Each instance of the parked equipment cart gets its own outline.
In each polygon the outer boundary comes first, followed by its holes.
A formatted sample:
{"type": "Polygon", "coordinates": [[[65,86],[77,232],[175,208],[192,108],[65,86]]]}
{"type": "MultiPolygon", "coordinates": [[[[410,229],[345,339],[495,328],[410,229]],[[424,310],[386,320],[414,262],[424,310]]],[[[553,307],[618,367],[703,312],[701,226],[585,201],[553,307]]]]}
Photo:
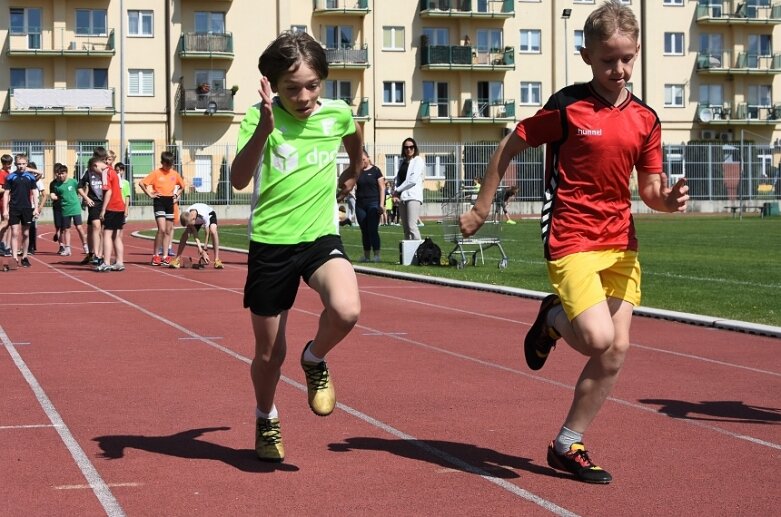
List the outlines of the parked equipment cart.
{"type": "Polygon", "coordinates": [[[501,233],[502,225],[499,217],[494,217],[495,212],[499,210],[500,204],[497,200],[501,200],[504,193],[504,187],[499,187],[492,208],[492,212],[486,220],[485,224],[473,236],[466,238],[460,233],[459,220],[460,215],[472,208],[474,194],[468,189],[460,189],[453,198],[445,201],[442,207],[443,218],[442,223],[444,240],[454,244],[454,248],[448,253],[448,263],[462,270],[470,259],[473,266],[476,266],[479,257],[481,264],[485,263],[484,252],[491,247],[497,247],[502,255],[498,263],[499,269],[504,270],[508,264],[508,259],[501,244],[501,233]]]}

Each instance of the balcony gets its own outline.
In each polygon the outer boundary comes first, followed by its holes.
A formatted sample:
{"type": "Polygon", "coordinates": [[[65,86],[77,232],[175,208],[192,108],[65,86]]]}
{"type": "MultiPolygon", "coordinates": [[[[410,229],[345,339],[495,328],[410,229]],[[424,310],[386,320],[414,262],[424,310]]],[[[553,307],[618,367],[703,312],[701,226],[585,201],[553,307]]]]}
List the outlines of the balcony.
{"type": "Polygon", "coordinates": [[[82,35],[65,28],[43,30],[39,33],[15,34],[8,34],[6,48],[6,55],[11,56],[44,56],[83,57],[87,56],[104,57],[111,57],[115,55],[115,40],[113,28],[105,35],[82,35]]]}
{"type": "Polygon", "coordinates": [[[732,126],[755,125],[775,126],[781,123],[781,104],[759,104],[737,103],[733,111],[730,103],[726,102],[722,105],[698,104],[696,114],[697,122],[708,127],[715,126],[732,126]]]}
{"type": "Polygon", "coordinates": [[[370,12],[369,5],[369,0],[314,0],[313,16],[327,15],[352,16],[364,17],[370,12]]]}
{"type": "Polygon", "coordinates": [[[369,99],[365,97],[357,99],[344,98],[343,100],[349,105],[353,107],[353,118],[357,121],[361,121],[365,122],[370,120],[369,109],[369,99]],[[357,105],[357,108],[354,107],[357,105]]]}
{"type": "Polygon", "coordinates": [[[504,124],[515,122],[515,100],[505,100],[495,101],[467,99],[463,101],[456,99],[435,101],[422,101],[420,107],[418,118],[425,122],[436,124],[448,123],[471,124],[504,124]]]}
{"type": "Polygon", "coordinates": [[[369,67],[368,56],[368,46],[361,48],[329,48],[325,49],[327,61],[330,69],[365,69],[369,67]]]}
{"type": "Polygon", "coordinates": [[[515,16],[513,0],[420,0],[420,16],[426,18],[440,18],[444,17],[455,18],[495,18],[502,19],[511,18],[515,16]]]}
{"type": "Polygon", "coordinates": [[[211,90],[205,93],[199,89],[182,89],[180,86],[177,92],[177,104],[180,115],[187,116],[202,115],[224,117],[234,117],[234,95],[232,89],[211,90]]]}
{"type": "Polygon", "coordinates": [[[180,35],[179,52],[180,58],[204,58],[233,59],[234,55],[232,33],[203,33],[190,32],[180,35]]]}
{"type": "Polygon", "coordinates": [[[115,115],[114,88],[100,89],[37,88],[15,88],[10,91],[9,115],[35,115],[110,116],[115,115]]]}
{"type": "Polygon", "coordinates": [[[762,55],[744,52],[738,53],[737,58],[733,61],[731,52],[727,51],[708,51],[698,53],[697,58],[697,72],[703,74],[741,74],[764,75],[781,73],[781,54],[777,53],[772,55],[762,55]]]}
{"type": "Polygon", "coordinates": [[[777,3],[767,6],[747,5],[747,1],[727,1],[710,5],[697,5],[696,20],[698,24],[729,25],[768,25],[781,24],[781,4],[777,3]]]}
{"type": "Polygon", "coordinates": [[[421,65],[422,70],[484,71],[506,71],[515,69],[513,47],[506,47],[502,49],[492,49],[488,51],[480,51],[470,46],[445,46],[435,45],[431,46],[424,44],[420,47],[421,65]]]}

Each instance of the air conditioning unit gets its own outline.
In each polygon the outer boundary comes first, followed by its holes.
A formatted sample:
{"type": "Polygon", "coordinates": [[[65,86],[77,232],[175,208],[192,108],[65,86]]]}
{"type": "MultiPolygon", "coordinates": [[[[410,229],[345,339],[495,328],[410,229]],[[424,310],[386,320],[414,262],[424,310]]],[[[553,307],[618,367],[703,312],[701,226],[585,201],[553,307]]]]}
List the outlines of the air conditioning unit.
{"type": "Polygon", "coordinates": [[[727,142],[732,140],[732,133],[728,132],[721,132],[719,135],[719,139],[722,141],[727,142]]]}
{"type": "Polygon", "coordinates": [[[717,140],[719,139],[719,135],[717,131],[711,130],[702,130],[701,133],[701,139],[704,140],[717,140]]]}

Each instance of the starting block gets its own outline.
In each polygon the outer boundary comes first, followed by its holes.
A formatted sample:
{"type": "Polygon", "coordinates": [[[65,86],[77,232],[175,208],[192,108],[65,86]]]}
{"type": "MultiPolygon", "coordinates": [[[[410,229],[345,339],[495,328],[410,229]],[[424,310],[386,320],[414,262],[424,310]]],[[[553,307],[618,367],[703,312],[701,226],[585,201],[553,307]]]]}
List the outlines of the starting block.
{"type": "Polygon", "coordinates": [[[194,261],[192,257],[187,257],[187,261],[188,267],[192,268],[193,269],[203,269],[206,265],[202,258],[201,257],[198,261],[194,261]]]}
{"type": "Polygon", "coordinates": [[[1,268],[3,272],[14,271],[18,269],[18,264],[17,260],[13,257],[2,257],[1,268]]]}

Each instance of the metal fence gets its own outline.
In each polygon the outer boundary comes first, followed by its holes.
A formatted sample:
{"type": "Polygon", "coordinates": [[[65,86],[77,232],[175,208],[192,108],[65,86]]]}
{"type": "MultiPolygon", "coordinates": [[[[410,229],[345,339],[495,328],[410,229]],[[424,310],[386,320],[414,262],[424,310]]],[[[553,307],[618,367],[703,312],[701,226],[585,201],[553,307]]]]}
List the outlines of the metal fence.
{"type": "MultiPolygon", "coordinates": [[[[687,177],[692,200],[712,201],[729,206],[734,203],[781,199],[781,180],[778,163],[781,156],[781,145],[766,145],[749,142],[714,142],[663,146],[663,165],[671,183],[682,177],[687,177]]],[[[250,190],[237,191],[230,186],[230,167],[236,152],[235,144],[191,144],[159,145],[151,141],[130,141],[122,153],[117,152],[119,160],[127,165],[127,178],[135,184],[159,165],[160,153],[165,150],[172,152],[176,160],[175,168],[181,173],[188,187],[184,197],[184,202],[205,202],[218,205],[249,204],[251,196],[250,190]]],[[[457,143],[419,143],[420,154],[426,161],[424,200],[427,204],[439,204],[454,197],[465,185],[472,185],[475,178],[482,176],[497,142],[457,143]]],[[[58,145],[37,141],[0,142],[0,154],[25,152],[44,174],[47,182],[52,179],[51,170],[56,160],[65,163],[74,177],[81,176],[95,146],[117,149],[112,143],[104,140],[94,140],[58,145]]],[[[512,161],[502,182],[503,186],[519,186],[515,202],[539,202],[543,192],[544,152],[543,147],[527,150],[512,161]]],[[[388,179],[393,181],[401,159],[401,142],[394,144],[366,145],[370,157],[388,179]]],[[[148,205],[152,202],[135,187],[132,202],[137,205],[148,205]]],[[[339,153],[337,161],[340,171],[348,165],[347,154],[339,153]]],[[[631,182],[633,198],[638,200],[635,176],[631,182]]]]}

